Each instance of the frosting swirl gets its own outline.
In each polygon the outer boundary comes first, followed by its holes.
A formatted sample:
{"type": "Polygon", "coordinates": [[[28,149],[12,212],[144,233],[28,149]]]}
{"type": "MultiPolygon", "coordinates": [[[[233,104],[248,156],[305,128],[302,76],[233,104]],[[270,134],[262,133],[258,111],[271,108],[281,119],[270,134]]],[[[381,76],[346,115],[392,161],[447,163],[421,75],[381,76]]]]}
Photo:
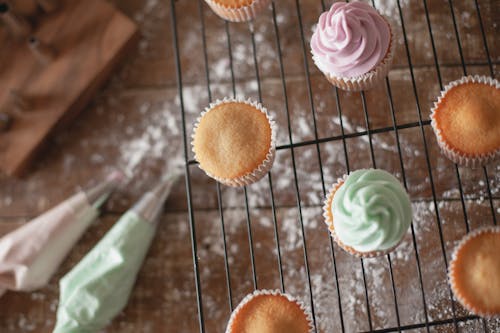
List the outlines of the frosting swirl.
{"type": "Polygon", "coordinates": [[[408,194],[398,180],[386,171],[370,169],[371,170],[358,170],[350,174],[342,185],[335,193],[331,207],[335,232],[341,242],[361,252],[366,252],[386,250],[396,246],[403,237],[410,225],[412,217],[412,210],[408,194]]]}
{"type": "Polygon", "coordinates": [[[341,2],[335,2],[329,10],[321,14],[317,27],[311,39],[311,47],[314,61],[322,72],[344,77],[354,77],[367,73],[378,65],[384,58],[388,50],[391,37],[390,27],[383,17],[370,5],[360,2],[347,3],[341,2]]]}

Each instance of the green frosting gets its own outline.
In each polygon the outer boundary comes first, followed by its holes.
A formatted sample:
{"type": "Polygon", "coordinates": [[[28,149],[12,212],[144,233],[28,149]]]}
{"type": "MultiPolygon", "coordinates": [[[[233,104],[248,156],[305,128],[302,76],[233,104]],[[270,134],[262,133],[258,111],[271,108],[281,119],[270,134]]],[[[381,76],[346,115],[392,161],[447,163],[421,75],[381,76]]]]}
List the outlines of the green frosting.
{"type": "Polygon", "coordinates": [[[107,325],[126,305],[138,273],[155,233],[155,226],[139,217],[136,213],[130,211],[124,214],[121,218],[91,251],[67,274],[60,280],[60,300],[57,315],[57,322],[53,333],[70,333],[97,332],[107,325]]]}
{"type": "Polygon", "coordinates": [[[412,211],[409,197],[400,182],[387,171],[371,169],[369,170],[357,170],[349,175],[342,186],[335,193],[331,208],[332,212],[335,232],[341,242],[360,252],[369,252],[389,249],[397,245],[404,236],[411,223],[412,211]]]}

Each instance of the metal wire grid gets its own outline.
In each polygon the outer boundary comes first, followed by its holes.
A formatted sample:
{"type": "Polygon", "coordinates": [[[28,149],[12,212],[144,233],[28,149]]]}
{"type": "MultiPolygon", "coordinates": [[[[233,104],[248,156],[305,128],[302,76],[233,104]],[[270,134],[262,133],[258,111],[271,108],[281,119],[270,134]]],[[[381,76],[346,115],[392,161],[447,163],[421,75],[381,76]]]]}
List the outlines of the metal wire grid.
{"type": "MultiPolygon", "coordinates": [[[[300,41],[302,46],[304,71],[307,85],[308,97],[314,126],[314,140],[293,142],[287,91],[275,4],[271,3],[272,15],[282,86],[282,92],[284,97],[289,143],[275,147],[279,150],[290,149],[291,155],[295,190],[303,248],[303,252],[311,310],[316,333],[317,329],[314,300],[312,291],[306,239],[304,229],[300,191],[298,183],[294,149],[299,147],[314,145],[316,149],[322,184],[323,195],[326,195],[320,143],[342,140],[347,174],[350,170],[346,139],[364,136],[368,137],[372,167],[376,168],[375,154],[372,141],[372,134],[394,132],[404,187],[408,188],[399,135],[399,129],[419,128],[421,132],[436,218],[444,264],[448,266],[439,210],[424,127],[430,125],[430,120],[423,120],[412,62],[400,0],[397,1],[400,22],[402,27],[406,54],[410,72],[418,122],[397,124],[389,77],[385,79],[386,90],[393,126],[371,129],[364,91],[360,93],[366,126],[366,130],[345,134],[342,119],[342,109],[337,88],[333,88],[341,129],[341,135],[318,139],[318,131],[316,121],[316,114],[311,85],[308,60],[308,50],[304,33],[300,0],[295,0],[296,12],[299,21],[300,41]]],[[[176,0],[170,0],[171,24],[175,64],[184,142],[185,176],[191,243],[198,313],[199,331],[205,332],[196,237],[192,199],[190,168],[197,162],[189,159],[188,154],[189,145],[183,97],[183,86],[177,25],[176,0]]],[[[473,320],[481,320],[484,332],[488,332],[485,320],[473,315],[457,317],[454,302],[450,301],[452,309],[452,318],[443,320],[429,320],[418,248],[413,223],[411,231],[421,294],[425,321],[409,325],[401,325],[391,259],[390,255],[386,256],[388,263],[393,295],[397,326],[374,330],[371,318],[368,293],[363,259],[360,259],[366,302],[367,315],[370,332],[399,332],[408,330],[425,328],[428,333],[433,326],[453,324],[454,331],[458,332],[458,323],[473,320]]],[[[224,257],[229,309],[233,311],[232,291],[228,258],[222,197],[220,185],[217,181],[216,186],[224,257]]],[[[286,292],[284,281],[276,214],[272,176],[269,171],[267,179],[269,187],[281,291],[286,292]]],[[[204,16],[203,0],[197,0],[201,22],[201,33],[208,98],[212,101],[204,16]]],[[[244,194],[253,283],[254,289],[258,288],[249,205],[246,186],[244,194]]],[[[426,24],[430,37],[434,62],[440,89],[443,85],[427,3],[427,0],[423,0],[426,24]]],[[[336,288],[341,330],[345,332],[341,301],[334,246],[330,234],[326,232],[329,242],[336,288]]],[[[474,0],[484,48],[491,77],[495,77],[492,61],[490,55],[478,0],[474,0]]],[[[460,57],[463,74],[467,76],[467,66],[465,62],[452,0],[448,0],[449,8],[460,57]]],[[[257,88],[259,101],[263,102],[255,39],[252,23],[249,23],[257,88]]],[[[233,96],[236,97],[236,89],[231,42],[230,24],[225,21],[225,27],[233,96]]],[[[458,183],[461,203],[466,231],[470,230],[459,167],[455,164],[455,171],[458,183]]],[[[493,223],[497,224],[487,169],[483,167],[483,171],[493,223]]],[[[323,11],[327,9],[324,0],[320,0],[323,11]]],[[[452,301],[452,292],[448,286],[449,296],[452,301]]]]}

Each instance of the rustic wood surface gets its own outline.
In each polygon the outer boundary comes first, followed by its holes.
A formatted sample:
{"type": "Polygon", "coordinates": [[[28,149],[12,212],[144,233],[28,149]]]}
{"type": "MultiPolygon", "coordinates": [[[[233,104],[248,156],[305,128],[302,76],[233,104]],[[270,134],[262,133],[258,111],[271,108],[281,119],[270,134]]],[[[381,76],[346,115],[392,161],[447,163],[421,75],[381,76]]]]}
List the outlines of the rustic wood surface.
{"type": "MultiPolygon", "coordinates": [[[[321,217],[321,204],[324,197],[317,145],[307,143],[315,138],[297,15],[299,3],[307,44],[322,8],[320,0],[275,0],[277,23],[280,35],[293,142],[305,144],[294,148],[301,211],[298,207],[285,106],[271,8],[258,17],[252,25],[228,23],[237,96],[259,97],[250,35],[253,27],[263,101],[278,122],[278,153],[271,174],[285,290],[301,299],[310,309],[309,286],[306,274],[300,220],[304,222],[315,314],[320,332],[341,332],[341,318],[348,332],[385,328],[410,324],[452,319],[452,302],[458,317],[470,315],[450,297],[439,231],[441,227],[447,261],[457,241],[467,232],[464,211],[471,230],[500,219],[500,167],[498,163],[487,166],[489,185],[482,169],[457,168],[441,154],[429,125],[424,126],[426,145],[419,127],[409,128],[371,135],[376,165],[391,172],[403,181],[403,173],[413,202],[415,241],[409,232],[401,246],[391,256],[397,306],[396,310],[387,257],[363,260],[368,294],[366,298],[360,261],[334,246],[338,284],[337,288],[329,238],[321,217]],[[424,286],[418,281],[417,252],[424,286]],[[400,162],[397,137],[400,143],[403,166],[400,162]],[[462,205],[459,184],[465,194],[462,205]],[[426,149],[431,163],[427,168],[426,149]],[[490,202],[487,184],[493,194],[490,202]]],[[[47,148],[24,179],[0,178],[0,234],[6,233],[73,193],[80,186],[90,185],[114,168],[121,168],[132,178],[112,198],[98,222],[89,229],[47,287],[31,294],[9,292],[0,299],[0,332],[50,332],[54,324],[58,293],[58,279],[74,265],[116,221],[121,213],[165,172],[184,163],[179,98],[176,82],[169,1],[144,1],[123,0],[113,2],[140,25],[141,39],[123,66],[72,125],[51,138],[47,148]]],[[[248,202],[258,288],[280,288],[280,280],[268,177],[248,187],[246,202],[244,190],[222,186],[222,211],[218,210],[217,185],[191,164],[192,194],[206,332],[222,332],[230,314],[220,212],[224,218],[233,307],[253,288],[246,206],[248,202]]],[[[199,332],[185,185],[181,180],[166,203],[156,238],[141,272],[128,306],[104,332],[199,332]]],[[[427,1],[439,68],[435,64],[423,1],[400,1],[423,121],[429,120],[429,110],[440,90],[438,73],[444,83],[464,75],[448,0],[427,1]]],[[[188,136],[197,115],[209,103],[198,0],[176,0],[184,103],[188,136]]],[[[307,53],[318,138],[332,138],[319,144],[325,188],[347,171],[342,134],[334,90],[318,72],[307,53]]],[[[397,33],[395,64],[389,76],[396,124],[411,124],[419,121],[397,1],[374,1],[382,13],[387,16],[397,33]]],[[[226,26],[201,0],[208,48],[209,87],[212,100],[233,94],[226,26]]],[[[368,135],[356,136],[367,129],[360,93],[339,92],[343,130],[353,136],[345,140],[350,170],[372,166],[368,135]]],[[[467,73],[489,75],[489,69],[474,1],[454,0],[453,5],[467,73]]],[[[365,94],[370,130],[394,126],[385,83],[365,94]]],[[[495,0],[478,0],[495,76],[500,60],[498,9],[495,0]]],[[[469,320],[459,325],[463,332],[500,331],[499,320],[469,320]]],[[[453,324],[447,323],[429,329],[433,332],[454,332],[453,324]]],[[[423,327],[409,332],[426,332],[423,327]]]]}
{"type": "Polygon", "coordinates": [[[19,175],[25,171],[46,138],[57,126],[62,127],[87,105],[89,100],[108,77],[111,71],[127,51],[137,34],[137,28],[134,23],[108,3],[100,0],[89,1],[60,1],[61,10],[48,14],[41,14],[30,21],[34,22],[30,36],[35,36],[43,48],[39,46],[36,50],[47,50],[52,59],[41,61],[28,46],[28,38],[24,42],[14,39],[3,28],[0,32],[0,48],[7,51],[0,54],[0,110],[9,113],[13,118],[12,127],[7,131],[0,134],[0,170],[9,175],[19,175]],[[21,108],[17,106],[12,91],[26,104],[21,108]]]}

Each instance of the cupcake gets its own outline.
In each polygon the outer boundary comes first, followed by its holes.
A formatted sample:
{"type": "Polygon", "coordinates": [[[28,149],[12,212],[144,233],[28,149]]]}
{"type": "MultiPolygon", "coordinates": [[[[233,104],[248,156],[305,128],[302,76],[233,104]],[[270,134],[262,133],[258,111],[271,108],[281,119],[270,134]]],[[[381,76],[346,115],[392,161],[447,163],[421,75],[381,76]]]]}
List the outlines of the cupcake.
{"type": "Polygon", "coordinates": [[[500,316],[500,227],[486,227],[472,232],[465,236],[457,246],[453,254],[449,269],[449,279],[454,294],[461,304],[467,309],[477,315],[485,317],[496,317],[500,316]]]}
{"type": "Polygon", "coordinates": [[[393,56],[394,41],[392,29],[388,21],[369,5],[361,2],[346,3],[342,2],[336,2],[331,6],[330,10],[321,14],[317,27],[311,39],[311,50],[314,63],[333,85],[348,91],[357,91],[369,89],[386,77],[389,71],[393,56]]]}
{"type": "Polygon", "coordinates": [[[199,167],[209,176],[224,184],[231,186],[242,186],[251,184],[259,180],[271,169],[275,154],[275,124],[268,115],[267,111],[261,104],[247,100],[225,99],[216,102],[207,107],[198,119],[194,127],[192,146],[195,158],[199,163],[199,167]]]}
{"type": "Polygon", "coordinates": [[[229,21],[236,22],[243,22],[253,20],[257,15],[260,12],[267,7],[271,0],[205,0],[206,2],[217,15],[222,18],[229,21]]]}
{"type": "Polygon", "coordinates": [[[387,254],[397,247],[404,237],[411,223],[412,215],[411,203],[408,195],[399,181],[386,171],[373,169],[361,169],[353,172],[339,180],[332,187],[323,206],[325,221],[333,238],[340,247],[351,254],[360,257],[374,257],[387,254]]]}
{"type": "Polygon", "coordinates": [[[310,313],[306,311],[302,303],[287,294],[283,294],[278,291],[258,290],[246,296],[233,312],[227,326],[226,333],[312,333],[314,330],[310,313]]]}
{"type": "Polygon", "coordinates": [[[477,167],[486,164],[500,157],[500,83],[492,78],[481,76],[467,76],[448,84],[443,91],[431,111],[431,125],[436,135],[438,144],[444,155],[457,164],[469,167],[477,167]]]}

